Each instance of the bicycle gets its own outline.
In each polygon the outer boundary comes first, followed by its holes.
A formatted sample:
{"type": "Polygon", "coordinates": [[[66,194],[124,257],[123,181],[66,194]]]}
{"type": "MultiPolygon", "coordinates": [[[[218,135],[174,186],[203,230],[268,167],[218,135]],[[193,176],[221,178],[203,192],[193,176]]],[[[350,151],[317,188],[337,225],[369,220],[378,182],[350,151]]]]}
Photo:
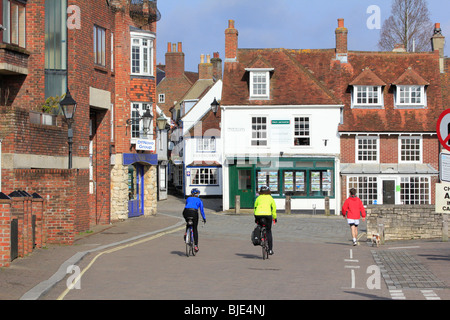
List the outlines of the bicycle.
{"type": "Polygon", "coordinates": [[[260,244],[262,248],[262,256],[263,260],[268,259],[269,259],[269,246],[267,236],[267,230],[265,225],[262,225],[261,232],[261,244],[260,244]]]}
{"type": "Polygon", "coordinates": [[[193,223],[194,225],[193,219],[192,217],[188,217],[186,223],[188,227],[186,234],[185,245],[186,243],[186,255],[188,258],[191,253],[194,257],[196,253],[194,247],[194,242],[193,223]]]}

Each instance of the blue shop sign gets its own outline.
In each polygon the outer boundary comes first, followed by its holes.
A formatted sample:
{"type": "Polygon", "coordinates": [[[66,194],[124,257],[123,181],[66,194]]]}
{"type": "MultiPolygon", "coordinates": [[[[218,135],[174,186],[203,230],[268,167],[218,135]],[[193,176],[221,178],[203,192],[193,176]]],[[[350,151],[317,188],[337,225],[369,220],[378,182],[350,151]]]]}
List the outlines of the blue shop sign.
{"type": "Polygon", "coordinates": [[[141,163],[145,163],[151,165],[157,165],[158,163],[158,159],[157,154],[150,154],[138,153],[140,154],[134,153],[127,153],[123,154],[123,165],[130,165],[137,162],[141,163]]]}

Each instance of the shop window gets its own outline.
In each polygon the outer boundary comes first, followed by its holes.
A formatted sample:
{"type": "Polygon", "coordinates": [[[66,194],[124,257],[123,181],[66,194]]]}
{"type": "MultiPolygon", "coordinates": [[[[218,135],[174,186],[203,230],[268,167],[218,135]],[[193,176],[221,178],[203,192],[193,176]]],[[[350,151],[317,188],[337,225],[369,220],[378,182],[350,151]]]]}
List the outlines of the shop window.
{"type": "Polygon", "coordinates": [[[307,196],[306,187],[306,171],[302,170],[303,171],[284,171],[283,178],[283,192],[285,195],[302,196],[307,196]]]}
{"type": "Polygon", "coordinates": [[[266,186],[270,188],[271,192],[271,194],[279,194],[279,186],[278,171],[258,171],[257,174],[257,192],[260,192],[259,191],[262,186],[266,186]]]}
{"type": "Polygon", "coordinates": [[[332,170],[319,170],[317,171],[310,171],[310,196],[333,196],[333,179],[332,170]]]}

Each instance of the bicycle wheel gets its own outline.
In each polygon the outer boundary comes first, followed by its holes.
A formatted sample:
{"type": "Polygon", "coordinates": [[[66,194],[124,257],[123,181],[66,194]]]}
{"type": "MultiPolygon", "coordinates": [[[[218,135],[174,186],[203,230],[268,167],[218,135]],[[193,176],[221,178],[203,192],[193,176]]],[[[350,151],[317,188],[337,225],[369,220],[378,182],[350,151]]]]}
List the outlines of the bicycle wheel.
{"type": "Polygon", "coordinates": [[[262,231],[262,240],[261,244],[262,250],[262,254],[263,260],[268,259],[269,254],[268,256],[269,251],[268,246],[268,242],[267,237],[266,230],[265,227],[262,231]]]}
{"type": "Polygon", "coordinates": [[[190,253],[191,247],[191,233],[189,228],[188,231],[186,234],[186,242],[185,240],[186,248],[186,255],[188,258],[190,253]]]}
{"type": "Polygon", "coordinates": [[[192,227],[190,231],[191,233],[191,240],[190,245],[191,253],[194,257],[196,255],[194,242],[193,229],[192,227]]]}

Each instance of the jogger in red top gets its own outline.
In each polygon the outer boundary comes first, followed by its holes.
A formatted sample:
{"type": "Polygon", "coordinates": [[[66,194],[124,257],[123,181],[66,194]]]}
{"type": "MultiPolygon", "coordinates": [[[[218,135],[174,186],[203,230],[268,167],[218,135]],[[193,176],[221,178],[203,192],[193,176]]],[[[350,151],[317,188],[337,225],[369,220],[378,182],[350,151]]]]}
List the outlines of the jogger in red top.
{"type": "Polygon", "coordinates": [[[357,238],[358,232],[357,228],[359,224],[359,221],[362,215],[363,222],[365,221],[366,213],[362,202],[356,195],[356,189],[352,188],[350,191],[350,196],[344,203],[342,209],[342,215],[346,218],[349,225],[351,229],[352,238],[354,247],[357,243],[357,238]]]}

